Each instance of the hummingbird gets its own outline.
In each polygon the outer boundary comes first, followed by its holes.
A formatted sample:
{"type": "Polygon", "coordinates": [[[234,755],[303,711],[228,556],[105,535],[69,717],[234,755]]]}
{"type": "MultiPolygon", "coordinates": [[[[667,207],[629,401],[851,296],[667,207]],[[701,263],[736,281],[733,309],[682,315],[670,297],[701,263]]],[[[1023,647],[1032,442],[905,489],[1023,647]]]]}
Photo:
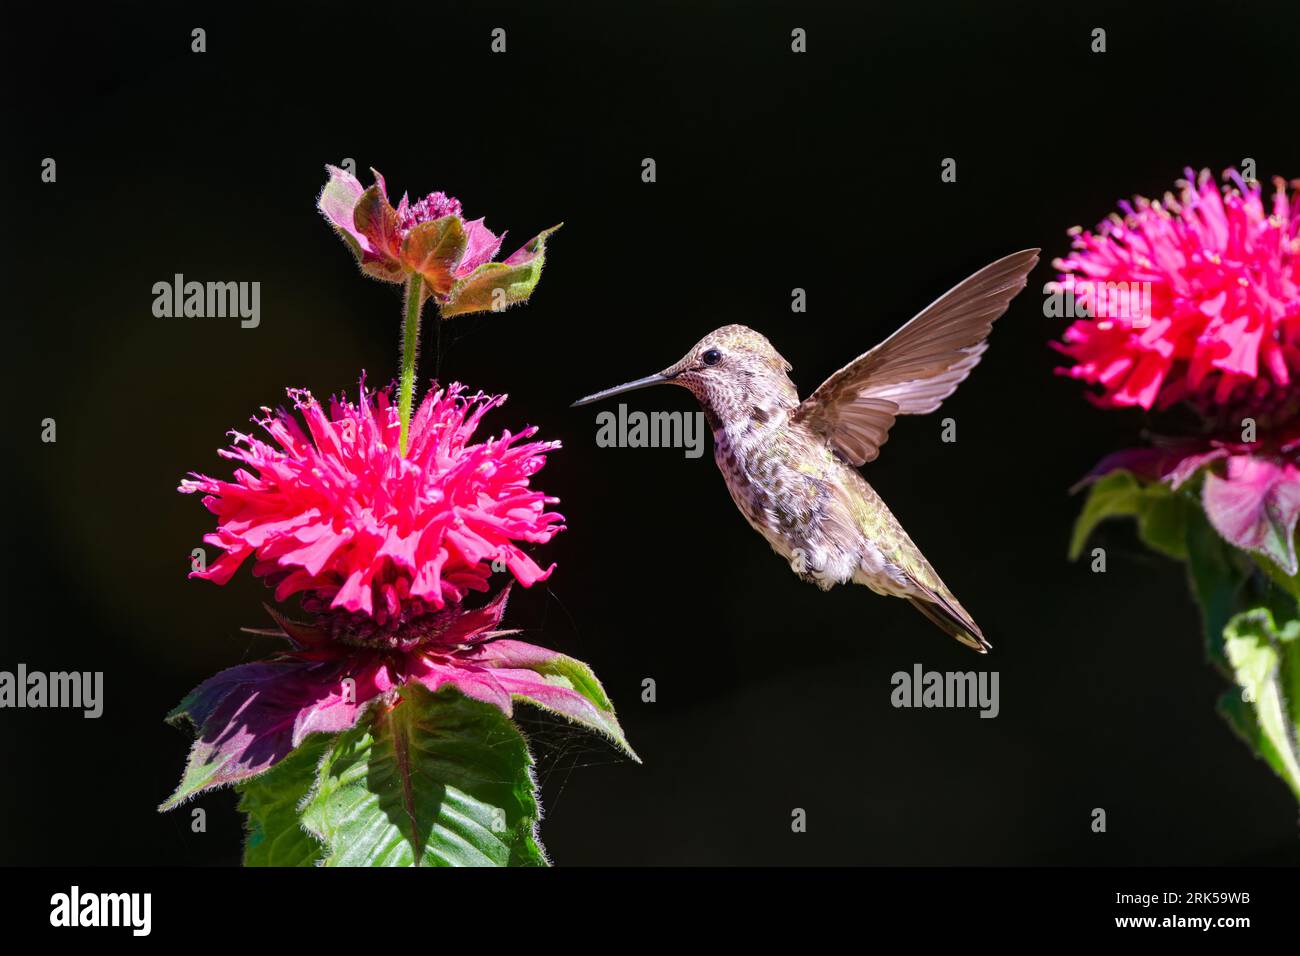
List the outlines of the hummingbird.
{"type": "Polygon", "coordinates": [[[713,435],[714,457],[738,510],[800,578],[824,589],[847,582],[864,585],[878,594],[904,598],[944,632],[982,654],[992,646],[857,468],[876,459],[897,416],[931,413],[965,380],[985,352],[991,327],[1025,285],[1041,250],[1029,249],[1002,258],[960,282],[874,348],[845,365],[802,401],[788,374],[792,367],[765,336],[741,324],[727,325],[706,335],[677,362],[657,373],[578,399],[573,408],[653,385],[672,384],[687,388],[697,399],[713,435]]]}

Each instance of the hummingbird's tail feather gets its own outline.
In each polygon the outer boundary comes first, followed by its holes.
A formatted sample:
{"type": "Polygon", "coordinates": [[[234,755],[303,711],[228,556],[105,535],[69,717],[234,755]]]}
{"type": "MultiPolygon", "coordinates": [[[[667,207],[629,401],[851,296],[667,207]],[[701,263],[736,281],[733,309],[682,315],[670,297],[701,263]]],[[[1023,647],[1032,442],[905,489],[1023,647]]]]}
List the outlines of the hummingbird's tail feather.
{"type": "Polygon", "coordinates": [[[949,601],[942,595],[926,589],[929,593],[925,596],[913,596],[908,598],[909,602],[928,619],[942,630],[963,644],[981,653],[987,653],[991,646],[973,620],[953,601],[949,601]]]}
{"type": "Polygon", "coordinates": [[[909,587],[899,595],[905,598],[929,620],[947,634],[980,653],[987,653],[992,646],[984,637],[980,628],[938,577],[928,563],[921,558],[919,567],[900,569],[909,587]]]}

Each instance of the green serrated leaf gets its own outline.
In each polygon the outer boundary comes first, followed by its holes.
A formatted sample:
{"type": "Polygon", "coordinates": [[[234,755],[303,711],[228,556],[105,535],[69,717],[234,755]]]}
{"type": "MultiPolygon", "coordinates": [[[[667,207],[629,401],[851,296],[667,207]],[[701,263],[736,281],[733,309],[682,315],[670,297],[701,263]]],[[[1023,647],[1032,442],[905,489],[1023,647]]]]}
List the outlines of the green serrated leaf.
{"type": "Polygon", "coordinates": [[[1163,484],[1144,487],[1138,505],[1138,529],[1140,539],[1150,548],[1177,560],[1187,560],[1186,534],[1189,518],[1196,512],[1196,506],[1184,495],[1169,491],[1163,484]]]}
{"type": "MultiPolygon", "coordinates": [[[[1264,555],[1257,553],[1251,553],[1251,557],[1254,561],[1264,572],[1269,580],[1294,601],[1300,602],[1300,575],[1288,575],[1285,570],[1264,555]]],[[[1297,609],[1293,606],[1288,608],[1288,613],[1293,613],[1297,609]]]]}
{"type": "Polygon", "coordinates": [[[1088,486],[1088,496],[1074,526],[1069,547],[1069,559],[1074,561],[1078,558],[1092,533],[1100,522],[1108,518],[1122,516],[1135,516],[1140,513],[1143,491],[1135,477],[1127,471],[1113,471],[1088,486]]]}
{"type": "Polygon", "coordinates": [[[1220,707],[1234,727],[1300,798],[1300,745],[1297,741],[1297,726],[1300,722],[1300,626],[1300,620],[1290,619],[1279,630],[1271,612],[1265,608],[1256,608],[1235,615],[1225,629],[1225,650],[1241,692],[1234,696],[1252,712],[1253,724],[1234,700],[1224,699],[1220,707]]]}
{"type": "Polygon", "coordinates": [[[1281,776],[1280,768],[1284,766],[1282,758],[1261,727],[1255,708],[1243,699],[1243,692],[1239,687],[1226,692],[1220,697],[1216,709],[1237,736],[1248,745],[1254,754],[1268,764],[1273,771],[1281,776]]]}
{"type": "Polygon", "coordinates": [[[304,808],[303,823],[326,844],[325,866],[473,866],[546,865],[546,859],[535,834],[539,814],[531,757],[521,734],[497,707],[465,697],[449,686],[433,694],[416,682],[400,688],[400,701],[394,707],[376,707],[357,727],[338,736],[318,769],[316,790],[304,808]]]}
{"type": "Polygon", "coordinates": [[[1070,560],[1077,559],[1097,525],[1110,517],[1137,517],[1139,539],[1151,549],[1177,560],[1187,560],[1186,538],[1188,521],[1199,512],[1199,507],[1188,494],[1171,489],[1167,484],[1158,481],[1144,482],[1128,471],[1116,470],[1089,485],[1088,496],[1073,529],[1069,553],[1070,560]]]}
{"type": "Polygon", "coordinates": [[[399,248],[400,238],[397,215],[385,197],[382,189],[376,184],[365,190],[357,201],[353,211],[354,228],[364,236],[376,255],[395,258],[399,248]]]}
{"type": "Polygon", "coordinates": [[[606,736],[628,756],[639,764],[640,759],[628,742],[617,718],[613,705],[591,667],[580,660],[557,653],[529,665],[531,670],[546,678],[549,683],[574,691],[586,699],[593,707],[578,713],[571,708],[560,708],[535,694],[513,693],[513,697],[578,723],[606,736]]]}
{"type": "Polygon", "coordinates": [[[545,246],[548,237],[560,228],[561,224],[544,231],[531,240],[521,251],[510,258],[519,257],[518,261],[486,263],[455,284],[445,302],[438,307],[443,318],[474,312],[495,311],[526,301],[539,281],[545,261],[545,246]]]}
{"type": "Polygon", "coordinates": [[[1193,592],[1200,608],[1207,656],[1225,675],[1231,673],[1224,646],[1224,634],[1229,621],[1238,608],[1238,595],[1242,592],[1245,576],[1234,561],[1231,549],[1200,512],[1189,515],[1186,540],[1189,576],[1193,592]]]}
{"type": "Polygon", "coordinates": [[[247,814],[244,866],[310,867],[320,861],[324,854],[322,843],[302,826],[300,807],[304,804],[315,784],[317,767],[332,741],[329,734],[316,734],[311,736],[272,769],[236,786],[241,795],[239,809],[247,814]]]}

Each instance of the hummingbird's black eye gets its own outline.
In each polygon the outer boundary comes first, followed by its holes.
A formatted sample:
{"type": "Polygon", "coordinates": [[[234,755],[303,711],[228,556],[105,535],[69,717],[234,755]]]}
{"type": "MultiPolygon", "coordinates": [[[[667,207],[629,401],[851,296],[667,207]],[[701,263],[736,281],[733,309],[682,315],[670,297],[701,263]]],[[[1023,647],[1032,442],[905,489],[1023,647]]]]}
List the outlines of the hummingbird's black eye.
{"type": "Polygon", "coordinates": [[[722,353],[715,347],[704,352],[701,357],[703,363],[707,366],[715,366],[722,360],[722,353]]]}

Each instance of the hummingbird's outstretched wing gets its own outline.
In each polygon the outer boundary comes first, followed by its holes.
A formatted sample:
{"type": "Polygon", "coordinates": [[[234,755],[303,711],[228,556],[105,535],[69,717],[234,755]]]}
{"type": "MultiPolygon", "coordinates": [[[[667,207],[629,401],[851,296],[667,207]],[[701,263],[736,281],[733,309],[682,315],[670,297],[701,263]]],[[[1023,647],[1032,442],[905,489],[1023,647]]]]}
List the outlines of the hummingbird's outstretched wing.
{"type": "Polygon", "coordinates": [[[993,321],[1005,312],[1012,298],[1025,287],[1027,275],[1037,262],[1040,249],[1029,249],[1008,256],[983,268],[947,292],[877,346],[832,375],[795,409],[791,420],[804,423],[828,441],[855,467],[875,459],[897,415],[926,413],[935,410],[967,376],[983,354],[993,321]]]}

